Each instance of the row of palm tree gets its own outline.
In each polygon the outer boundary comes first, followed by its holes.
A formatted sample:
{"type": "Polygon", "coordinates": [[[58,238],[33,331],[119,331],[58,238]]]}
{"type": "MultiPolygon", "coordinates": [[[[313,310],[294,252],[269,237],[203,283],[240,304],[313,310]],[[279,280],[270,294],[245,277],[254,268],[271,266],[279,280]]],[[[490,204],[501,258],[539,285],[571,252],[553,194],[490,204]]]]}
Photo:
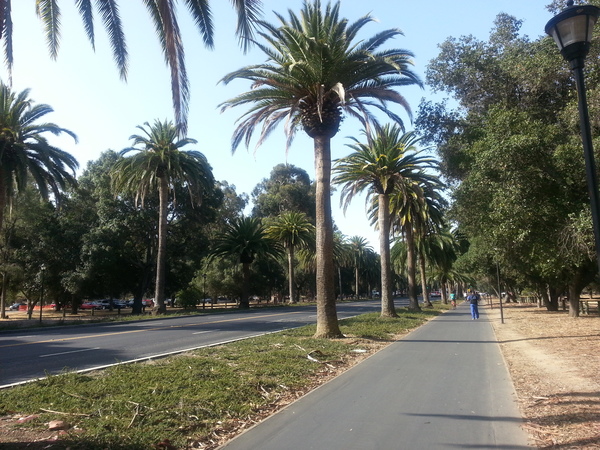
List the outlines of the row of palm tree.
{"type": "MultiPolygon", "coordinates": [[[[355,140],[350,146],[354,153],[336,163],[337,182],[343,184],[343,198],[348,202],[358,193],[366,190],[371,203],[370,210],[380,230],[380,242],[383,315],[395,315],[391,294],[390,235],[402,236],[406,242],[411,306],[417,310],[415,274],[415,235],[421,236],[432,230],[434,222],[432,211],[441,186],[435,177],[425,170],[434,166],[433,160],[415,150],[416,138],[409,133],[405,134],[402,119],[387,106],[398,105],[410,113],[409,105],[396,88],[413,84],[421,85],[419,78],[411,69],[413,55],[405,49],[379,49],[388,41],[403,34],[397,29],[385,30],[370,38],[362,38],[363,27],[375,21],[369,14],[352,23],[341,16],[339,2],[322,6],[320,0],[305,2],[299,14],[289,11],[289,20],[278,14],[279,26],[258,19],[258,34],[266,43],[254,42],[266,55],[268,62],[242,68],[222,78],[224,84],[236,79],[246,79],[252,82],[250,90],[223,103],[222,110],[238,106],[250,106],[233,134],[232,147],[234,151],[243,141],[248,147],[256,130],[262,128],[256,145],[261,145],[278,124],[284,122],[289,146],[298,129],[302,129],[313,139],[316,174],[315,264],[317,300],[317,337],[341,337],[335,306],[334,263],[335,256],[333,224],[331,213],[331,140],[337,133],[344,113],[360,121],[365,130],[366,144],[355,140]],[[382,113],[393,121],[393,125],[380,125],[373,111],[382,113]]],[[[202,192],[214,182],[205,156],[198,152],[183,151],[182,147],[196,141],[181,136],[184,129],[181,110],[174,125],[168,121],[145,124],[142,135],[132,135],[133,146],[121,152],[121,157],[135,151],[134,156],[121,159],[113,173],[113,188],[121,194],[133,194],[140,203],[151,189],[158,191],[160,202],[155,296],[157,313],[164,311],[164,268],[169,194],[177,183],[185,184],[192,200],[200,200],[202,192]]],[[[52,169],[51,177],[27,168],[38,182],[53,189],[68,179],[62,167],[74,168],[72,157],[55,151],[55,156],[38,159],[52,169]]],[[[148,2],[165,46],[178,42],[173,13],[164,21],[172,2],[148,2]]],[[[181,63],[176,61],[183,49],[169,48],[164,51],[175,58],[167,57],[175,80],[182,81],[181,63]]],[[[288,253],[289,277],[293,281],[292,261],[298,235],[280,236],[288,253]]],[[[48,10],[49,2],[38,2],[39,12],[45,20],[58,22],[56,12],[48,10]]],[[[244,243],[238,243],[240,261],[246,269],[256,254],[244,249],[244,243]]],[[[219,248],[233,245],[224,234],[217,240],[213,253],[219,254],[219,248]]],[[[29,147],[36,149],[48,144],[36,134],[29,141],[29,147]]],[[[51,124],[42,127],[40,131],[69,132],[51,124]]],[[[253,226],[250,219],[229,226],[253,226]]],[[[10,193],[5,186],[0,192],[0,202],[10,193]]],[[[6,2],[0,2],[0,9],[6,13],[6,2]]],[[[266,229],[261,229],[258,237],[265,238],[266,229]]],[[[90,2],[80,2],[80,6],[92,7],[90,2]]],[[[256,7],[260,2],[241,2],[256,7]]],[[[190,9],[201,2],[188,2],[190,9]]],[[[268,247],[277,250],[272,242],[268,247]]],[[[118,34],[119,26],[112,30],[118,34]]]]}

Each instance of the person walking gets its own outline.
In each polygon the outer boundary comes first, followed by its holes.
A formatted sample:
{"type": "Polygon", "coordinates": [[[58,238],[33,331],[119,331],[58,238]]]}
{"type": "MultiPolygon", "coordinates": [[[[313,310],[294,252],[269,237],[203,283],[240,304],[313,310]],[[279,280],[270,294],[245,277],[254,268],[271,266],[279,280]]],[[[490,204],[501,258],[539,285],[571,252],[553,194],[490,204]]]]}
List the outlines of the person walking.
{"type": "Polygon", "coordinates": [[[470,304],[472,319],[473,320],[479,319],[478,302],[480,297],[479,296],[475,291],[470,291],[468,297],[467,295],[467,300],[470,304]]]}
{"type": "Polygon", "coordinates": [[[456,294],[455,292],[451,292],[450,295],[451,304],[454,310],[455,308],[456,310],[456,294]]]}

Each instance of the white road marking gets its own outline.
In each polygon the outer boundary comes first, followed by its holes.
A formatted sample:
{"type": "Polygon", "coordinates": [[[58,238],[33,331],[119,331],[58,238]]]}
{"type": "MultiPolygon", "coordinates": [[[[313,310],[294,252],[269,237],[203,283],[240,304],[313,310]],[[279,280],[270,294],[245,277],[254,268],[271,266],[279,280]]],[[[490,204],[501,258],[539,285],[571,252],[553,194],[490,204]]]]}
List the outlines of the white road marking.
{"type": "Polygon", "coordinates": [[[40,358],[47,357],[62,355],[67,354],[82,352],[91,351],[100,349],[100,347],[96,347],[96,348],[85,349],[77,350],[70,351],[57,353],[41,355],[39,356],[40,358]]]}

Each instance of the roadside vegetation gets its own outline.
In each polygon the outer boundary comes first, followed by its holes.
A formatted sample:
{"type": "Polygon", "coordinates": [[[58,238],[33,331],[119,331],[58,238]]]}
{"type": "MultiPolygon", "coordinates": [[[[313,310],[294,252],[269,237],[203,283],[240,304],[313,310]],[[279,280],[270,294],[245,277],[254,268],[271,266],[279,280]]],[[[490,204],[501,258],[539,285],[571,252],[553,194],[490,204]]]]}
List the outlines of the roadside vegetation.
{"type": "MultiPolygon", "coordinates": [[[[399,309],[397,318],[382,318],[375,312],[340,321],[340,328],[346,337],[341,339],[314,339],[314,325],[204,349],[146,363],[122,365],[101,371],[83,374],[67,373],[13,388],[0,391],[0,416],[27,418],[19,427],[28,440],[3,444],[3,448],[19,448],[32,437],[27,432],[49,437],[48,423],[57,420],[68,422],[68,428],[60,438],[61,446],[77,449],[149,449],[167,442],[176,449],[201,444],[210,449],[220,434],[228,434],[297,397],[349,367],[355,362],[441,312],[446,306],[437,303],[434,309],[418,312],[399,309]]],[[[12,427],[1,431],[4,436],[20,436],[19,430],[12,427]]]]}

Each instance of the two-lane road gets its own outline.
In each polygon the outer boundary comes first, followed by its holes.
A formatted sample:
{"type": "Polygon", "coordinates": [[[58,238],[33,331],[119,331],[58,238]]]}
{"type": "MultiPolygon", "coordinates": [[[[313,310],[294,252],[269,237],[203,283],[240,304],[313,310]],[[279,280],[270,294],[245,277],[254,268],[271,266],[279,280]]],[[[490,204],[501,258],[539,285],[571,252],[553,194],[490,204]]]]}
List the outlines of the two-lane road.
{"type": "MultiPolygon", "coordinates": [[[[105,367],[117,363],[141,360],[246,338],[258,335],[306,325],[316,321],[316,306],[298,306],[293,307],[239,311],[139,321],[27,330],[0,333],[0,387],[44,377],[48,374],[58,374],[66,369],[79,371],[105,367]]],[[[377,301],[338,304],[338,315],[340,319],[379,310],[381,304],[377,301]]],[[[397,306],[406,305],[406,300],[396,300],[397,306]]]]}

